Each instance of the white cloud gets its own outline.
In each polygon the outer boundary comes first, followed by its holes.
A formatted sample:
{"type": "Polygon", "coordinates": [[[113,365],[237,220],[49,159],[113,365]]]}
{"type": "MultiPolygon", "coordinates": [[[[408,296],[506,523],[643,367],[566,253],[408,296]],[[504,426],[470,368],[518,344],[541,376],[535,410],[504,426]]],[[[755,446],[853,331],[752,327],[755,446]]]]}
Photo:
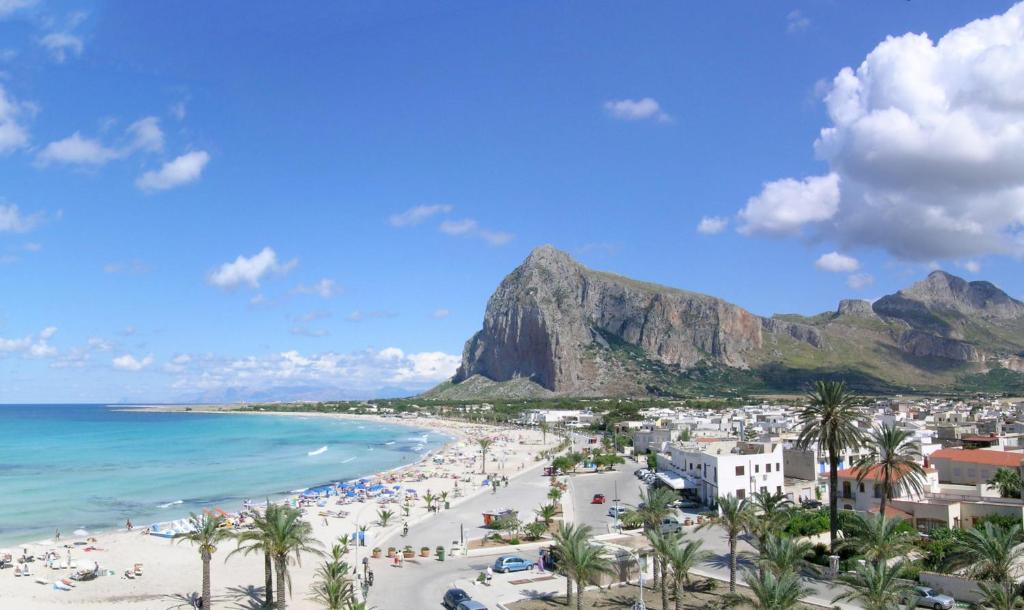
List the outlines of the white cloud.
{"type": "Polygon", "coordinates": [[[18,102],[8,95],[4,87],[0,83],[0,154],[6,154],[23,147],[28,143],[29,138],[27,129],[18,120],[32,108],[18,102]]]}
{"type": "Polygon", "coordinates": [[[52,58],[59,63],[63,63],[70,56],[80,56],[84,49],[84,43],[80,37],[70,32],[53,32],[40,39],[40,44],[50,52],[52,58]]]}
{"type": "Polygon", "coordinates": [[[185,101],[180,101],[171,105],[169,112],[172,117],[179,121],[183,121],[186,117],[187,113],[187,106],[185,101]]]}
{"type": "Polygon", "coordinates": [[[514,239],[514,234],[502,231],[494,231],[480,227],[479,223],[476,220],[469,218],[458,220],[447,220],[440,223],[439,230],[448,235],[457,236],[476,237],[483,240],[492,246],[499,246],[507,244],[514,239]]]}
{"type": "Polygon", "coordinates": [[[308,286],[304,284],[300,284],[291,291],[296,294],[307,294],[319,296],[322,298],[328,299],[342,293],[342,288],[338,286],[335,280],[327,278],[323,278],[316,283],[308,286]]]}
{"type": "Polygon", "coordinates": [[[626,99],[605,101],[604,106],[607,113],[614,118],[622,120],[632,121],[649,119],[653,119],[659,122],[671,122],[671,117],[661,109],[659,102],[652,98],[646,97],[638,100],[626,99]]]}
{"type": "Polygon", "coordinates": [[[387,221],[394,227],[403,227],[416,225],[436,215],[449,213],[453,210],[453,206],[445,204],[436,204],[434,205],[424,205],[416,206],[400,213],[392,214],[387,221]]]}
{"type": "Polygon", "coordinates": [[[139,371],[153,364],[154,360],[153,355],[148,355],[141,359],[138,359],[131,354],[126,354],[113,358],[112,364],[115,369],[134,372],[139,371]]]}
{"type": "Polygon", "coordinates": [[[434,319],[443,319],[449,317],[450,313],[449,309],[442,308],[438,308],[433,311],[431,315],[434,319]]]}
{"type": "Polygon", "coordinates": [[[107,147],[97,140],[83,137],[76,131],[72,135],[60,140],[48,143],[36,156],[36,162],[38,166],[44,167],[52,163],[62,163],[76,165],[84,165],[101,166],[122,156],[122,152],[114,148],[107,147]]]}
{"type": "Polygon", "coordinates": [[[857,290],[870,286],[874,283],[874,278],[872,275],[865,273],[859,273],[848,276],[847,281],[847,285],[851,288],[857,290]]]}
{"type": "Polygon", "coordinates": [[[209,274],[208,283],[226,289],[233,289],[243,284],[258,289],[260,280],[269,273],[285,274],[298,264],[297,258],[283,264],[279,263],[276,252],[271,247],[264,247],[260,252],[250,257],[240,255],[232,262],[222,264],[218,269],[209,274]]]}
{"type": "MultiPolygon", "coordinates": [[[[977,20],[947,33],[934,43],[925,33],[889,37],[874,48],[857,68],[845,67],[833,78],[824,100],[831,120],[814,144],[815,153],[837,178],[835,193],[810,206],[815,213],[793,213],[777,232],[796,234],[804,227],[809,237],[833,240],[842,248],[876,247],[899,259],[919,262],[972,258],[991,254],[1024,256],[1024,119],[1024,2],[995,17],[977,20]]],[[[749,220],[749,233],[756,232],[767,223],[749,220]]],[[[791,207],[788,200],[775,208],[774,218],[791,207]]]]}
{"type": "Polygon", "coordinates": [[[0,232],[11,232],[22,233],[30,231],[38,225],[42,220],[43,216],[39,213],[26,216],[21,213],[17,205],[11,204],[0,204],[0,232]]]}
{"type": "Polygon", "coordinates": [[[129,126],[127,132],[131,136],[132,140],[129,146],[129,150],[143,150],[149,152],[162,152],[164,144],[164,134],[161,128],[157,117],[149,116],[135,122],[129,126]]]}
{"type": "Polygon", "coordinates": [[[159,170],[146,172],[136,180],[136,186],[143,191],[149,191],[166,190],[192,182],[199,179],[204,168],[210,160],[210,155],[204,151],[194,151],[182,155],[164,164],[159,170]]]}
{"type": "Polygon", "coordinates": [[[759,195],[749,199],[745,208],[739,212],[739,217],[743,224],[737,229],[740,233],[748,235],[757,233],[781,235],[798,233],[806,223],[826,221],[837,213],[839,202],[839,178],[835,173],[819,177],[809,177],[803,180],[785,179],[766,183],[759,195]]]}
{"type": "Polygon", "coordinates": [[[811,20],[802,14],[801,10],[792,10],[787,16],[787,33],[796,33],[807,29],[811,24],[811,20]]]}
{"type": "Polygon", "coordinates": [[[38,0],[0,0],[0,19],[6,18],[18,10],[34,6],[38,0]]]}
{"type": "Polygon", "coordinates": [[[728,218],[713,216],[703,216],[697,226],[697,231],[702,234],[709,235],[713,235],[718,234],[725,230],[729,222],[728,218]]]}
{"type": "Polygon", "coordinates": [[[969,272],[975,274],[979,273],[981,270],[981,264],[974,260],[963,261],[959,266],[969,272]]]}
{"type": "Polygon", "coordinates": [[[439,352],[406,353],[397,347],[387,347],[380,350],[364,350],[346,354],[328,353],[304,355],[297,351],[286,351],[269,356],[232,359],[212,358],[196,358],[182,367],[184,371],[173,384],[179,391],[221,391],[229,389],[242,393],[299,385],[325,387],[370,393],[384,386],[399,385],[413,389],[429,387],[452,376],[461,361],[461,356],[439,352]]]}
{"type": "Polygon", "coordinates": [[[848,273],[859,270],[860,266],[859,261],[855,258],[834,251],[820,256],[815,263],[816,268],[825,271],[839,273],[848,273]]]}
{"type": "Polygon", "coordinates": [[[397,314],[393,312],[383,311],[364,311],[356,309],[345,318],[349,321],[354,322],[360,322],[367,319],[382,319],[393,318],[397,316],[397,314]]]}
{"type": "Polygon", "coordinates": [[[0,337],[0,356],[12,354],[30,358],[51,358],[58,355],[58,350],[49,344],[49,340],[54,337],[58,329],[53,326],[48,326],[40,331],[37,335],[30,335],[19,338],[8,338],[0,337]]]}

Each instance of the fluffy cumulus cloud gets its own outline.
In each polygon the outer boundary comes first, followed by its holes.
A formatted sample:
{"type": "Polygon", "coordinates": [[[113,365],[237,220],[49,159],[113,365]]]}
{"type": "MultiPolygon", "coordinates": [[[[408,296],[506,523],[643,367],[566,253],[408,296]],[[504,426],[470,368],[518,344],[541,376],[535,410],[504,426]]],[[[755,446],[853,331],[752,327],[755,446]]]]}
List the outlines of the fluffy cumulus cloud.
{"type": "Polygon", "coordinates": [[[450,316],[450,310],[443,308],[438,308],[433,311],[431,315],[434,319],[442,319],[446,318],[450,316]]]}
{"type": "Polygon", "coordinates": [[[51,358],[58,355],[58,350],[48,343],[57,332],[57,328],[52,325],[41,330],[38,334],[15,338],[0,337],[0,357],[14,355],[29,358],[51,358]]]}
{"type": "Polygon", "coordinates": [[[55,61],[59,63],[64,63],[70,56],[80,56],[85,47],[82,39],[78,35],[68,32],[54,32],[46,35],[40,39],[40,45],[44,47],[55,61]]]}
{"type": "Polygon", "coordinates": [[[239,255],[234,261],[225,263],[209,274],[208,281],[211,285],[226,289],[234,289],[241,285],[247,285],[254,288],[258,288],[262,279],[269,274],[284,274],[294,268],[298,263],[296,259],[283,263],[279,262],[276,252],[271,247],[264,247],[260,252],[250,257],[239,255]]]}
{"type": "Polygon", "coordinates": [[[30,7],[36,4],[38,0],[0,0],[0,19],[7,18],[15,12],[22,9],[30,7]]]}
{"type": "Polygon", "coordinates": [[[296,386],[329,388],[370,393],[382,387],[399,385],[412,389],[426,388],[451,377],[460,363],[460,356],[438,352],[407,353],[396,347],[389,347],[379,350],[366,350],[344,354],[332,353],[305,355],[297,351],[286,351],[268,356],[231,359],[211,357],[191,359],[178,365],[179,377],[173,384],[177,390],[185,392],[202,392],[230,390],[242,394],[296,386]]]}
{"type": "Polygon", "coordinates": [[[0,154],[6,154],[23,147],[28,143],[29,138],[28,131],[22,122],[23,117],[30,112],[31,107],[17,101],[8,94],[2,84],[0,84],[0,154]]]}
{"type": "Polygon", "coordinates": [[[411,208],[403,212],[390,215],[388,219],[389,224],[394,227],[404,227],[417,225],[436,215],[449,213],[453,210],[453,206],[446,204],[435,204],[433,205],[422,205],[411,208]]]}
{"type": "Polygon", "coordinates": [[[136,180],[136,186],[141,190],[150,192],[155,191],[167,190],[193,182],[199,179],[205,167],[210,160],[210,155],[205,151],[191,151],[163,164],[159,170],[147,171],[136,180]]]}
{"type": "Polygon", "coordinates": [[[709,235],[713,235],[718,234],[724,231],[728,225],[729,219],[724,217],[712,216],[703,216],[697,226],[698,233],[709,235]]]}
{"type": "Polygon", "coordinates": [[[70,165],[99,167],[112,161],[125,158],[137,152],[161,152],[164,144],[164,134],[156,117],[145,117],[131,124],[127,129],[118,144],[107,145],[97,139],[84,137],[77,131],[65,138],[48,143],[36,156],[36,165],[43,167],[56,163],[70,165]]]}
{"type": "Polygon", "coordinates": [[[112,364],[115,369],[125,371],[135,372],[143,370],[153,364],[154,360],[153,355],[148,355],[140,359],[131,354],[124,354],[112,359],[112,364]]]}
{"type": "Polygon", "coordinates": [[[814,264],[820,270],[837,273],[848,273],[856,271],[860,268],[860,262],[855,258],[832,251],[820,256],[814,264]]]}
{"type": "Polygon", "coordinates": [[[22,233],[30,231],[38,225],[42,220],[42,215],[38,213],[34,214],[26,215],[21,212],[17,205],[11,204],[0,204],[0,232],[11,232],[22,233]]]}
{"type": "Polygon", "coordinates": [[[304,294],[315,295],[325,299],[329,299],[339,294],[343,291],[334,279],[324,278],[311,285],[300,284],[291,291],[296,294],[304,294]]]}
{"type": "Polygon", "coordinates": [[[604,108],[608,115],[616,119],[629,121],[648,120],[654,120],[660,122],[670,122],[672,117],[663,111],[658,101],[649,97],[635,100],[631,99],[611,100],[604,102],[604,108]]]}
{"type": "Polygon", "coordinates": [[[842,68],[828,87],[824,98],[830,120],[813,146],[817,156],[830,166],[827,176],[773,181],[740,212],[742,233],[804,234],[836,241],[842,247],[866,246],[880,248],[898,259],[923,262],[948,259],[963,259],[990,254],[1024,256],[1024,172],[1020,171],[1024,152],[1024,4],[1015,5],[1004,14],[966,24],[933,41],[924,33],[890,37],[876,46],[857,68],[842,68]]]}
{"type": "Polygon", "coordinates": [[[515,236],[511,233],[500,231],[495,231],[481,227],[477,221],[470,218],[456,220],[447,220],[440,223],[439,230],[443,233],[453,236],[475,237],[480,239],[492,246],[500,246],[509,243],[515,236]]]}

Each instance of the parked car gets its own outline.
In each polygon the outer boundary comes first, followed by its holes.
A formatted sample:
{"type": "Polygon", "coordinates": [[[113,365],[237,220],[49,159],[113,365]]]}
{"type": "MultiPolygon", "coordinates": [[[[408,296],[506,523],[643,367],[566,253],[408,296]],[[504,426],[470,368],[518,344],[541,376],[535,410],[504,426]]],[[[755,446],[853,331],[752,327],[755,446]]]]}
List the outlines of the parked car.
{"type": "Polygon", "coordinates": [[[614,518],[618,518],[629,511],[627,508],[619,506],[613,506],[608,509],[607,514],[614,518]]]}
{"type": "Polygon", "coordinates": [[[599,493],[594,495],[591,501],[591,504],[603,504],[606,502],[606,498],[604,494],[599,493]]]}
{"type": "MultiPolygon", "coordinates": [[[[935,610],[950,610],[955,605],[955,600],[950,596],[941,593],[929,587],[921,586],[916,586],[913,591],[918,595],[917,606],[933,608],[935,610]]],[[[909,600],[904,598],[900,603],[904,603],[909,600]]]]}
{"type": "Polygon", "coordinates": [[[663,519],[660,527],[660,531],[662,534],[677,533],[682,531],[682,525],[674,516],[668,516],[663,519]]]}
{"type": "Polygon", "coordinates": [[[806,499],[801,502],[801,507],[808,509],[815,509],[820,508],[824,505],[820,501],[813,499],[806,499]]]}
{"type": "Polygon", "coordinates": [[[669,504],[670,508],[682,509],[689,508],[699,508],[702,504],[697,500],[689,498],[682,498],[669,504]]]}
{"type": "Polygon", "coordinates": [[[509,556],[505,555],[497,558],[494,563],[493,568],[494,572],[504,573],[520,571],[532,569],[534,565],[533,561],[515,556],[509,556]]]}
{"type": "Polygon", "coordinates": [[[641,468],[634,471],[634,475],[638,478],[642,478],[645,474],[649,473],[649,470],[645,468],[641,468]]]}
{"type": "Polygon", "coordinates": [[[486,606],[479,602],[474,600],[466,600],[458,604],[455,610],[488,610],[486,606]]]}
{"type": "Polygon", "coordinates": [[[442,601],[442,605],[449,610],[454,610],[461,603],[472,598],[463,589],[457,588],[447,589],[442,601]]]}

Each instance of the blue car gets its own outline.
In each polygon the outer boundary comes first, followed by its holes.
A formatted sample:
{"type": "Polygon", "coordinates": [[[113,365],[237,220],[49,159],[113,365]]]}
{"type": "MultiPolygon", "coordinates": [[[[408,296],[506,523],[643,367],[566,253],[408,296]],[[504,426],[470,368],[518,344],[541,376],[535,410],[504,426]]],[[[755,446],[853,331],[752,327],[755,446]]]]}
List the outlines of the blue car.
{"type": "Polygon", "coordinates": [[[515,556],[500,556],[494,561],[493,570],[496,572],[503,573],[529,570],[534,567],[534,563],[530,560],[515,556]]]}

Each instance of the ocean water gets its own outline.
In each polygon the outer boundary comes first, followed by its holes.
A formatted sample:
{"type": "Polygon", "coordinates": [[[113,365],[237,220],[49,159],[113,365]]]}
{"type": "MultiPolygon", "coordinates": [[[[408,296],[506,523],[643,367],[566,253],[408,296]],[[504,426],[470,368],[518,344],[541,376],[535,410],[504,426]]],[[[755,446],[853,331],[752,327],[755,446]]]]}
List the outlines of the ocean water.
{"type": "Polygon", "coordinates": [[[123,527],[128,517],[138,526],[187,516],[189,512],[217,506],[236,511],[244,499],[260,500],[325,483],[369,475],[413,462],[450,439],[438,433],[397,425],[313,417],[141,412],[100,405],[0,405],[0,544],[51,538],[56,528],[69,538],[74,530],[102,531],[123,527]]]}

